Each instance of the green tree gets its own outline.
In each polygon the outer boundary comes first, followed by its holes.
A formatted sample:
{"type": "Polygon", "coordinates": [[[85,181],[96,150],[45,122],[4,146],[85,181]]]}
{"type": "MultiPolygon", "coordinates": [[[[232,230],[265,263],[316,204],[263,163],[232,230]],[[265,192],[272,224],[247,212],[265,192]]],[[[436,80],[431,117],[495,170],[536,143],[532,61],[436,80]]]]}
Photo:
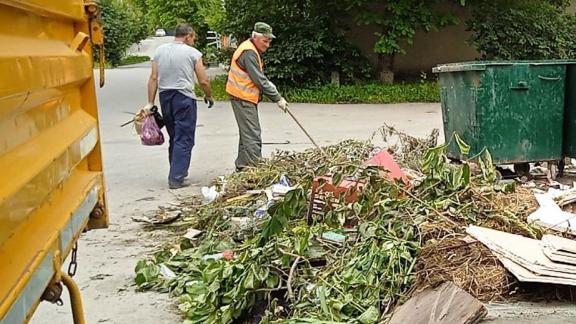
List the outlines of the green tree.
{"type": "MultiPolygon", "coordinates": [[[[412,44],[413,38],[418,30],[430,31],[439,29],[448,25],[457,23],[458,21],[453,13],[438,10],[436,6],[443,0],[349,0],[351,9],[357,12],[356,20],[359,25],[369,25],[377,27],[378,32],[376,32],[377,40],[374,45],[374,51],[378,56],[378,64],[377,69],[380,81],[387,83],[392,83],[394,79],[394,63],[396,54],[405,54],[404,43],[412,44]]],[[[464,0],[457,0],[460,5],[465,5],[464,0]]]]}
{"type": "Polygon", "coordinates": [[[208,0],[135,0],[140,8],[145,12],[145,16],[149,25],[153,28],[164,28],[168,30],[174,30],[177,25],[184,22],[191,24],[195,28],[197,36],[196,46],[202,48],[206,43],[206,37],[208,29],[207,19],[201,13],[201,3],[208,0]]]}
{"type": "Polygon", "coordinates": [[[198,6],[198,12],[201,17],[203,17],[204,21],[211,30],[219,32],[223,31],[225,27],[225,13],[223,4],[222,0],[197,0],[198,6]]]}
{"type": "Polygon", "coordinates": [[[128,11],[128,12],[133,23],[132,31],[133,37],[133,42],[135,43],[152,35],[152,27],[149,23],[149,21],[146,16],[147,11],[148,12],[147,8],[146,0],[124,0],[123,3],[128,11]]]}
{"type": "MultiPolygon", "coordinates": [[[[134,8],[130,3],[126,3],[115,0],[99,0],[102,16],[104,32],[104,46],[106,62],[113,66],[119,65],[127,50],[132,44],[137,42],[146,37],[148,33],[147,25],[144,23],[143,14],[134,8]]],[[[95,60],[99,59],[95,50],[95,60]]]]}
{"type": "Polygon", "coordinates": [[[264,21],[271,25],[277,38],[273,42],[269,50],[265,53],[266,73],[275,83],[303,86],[313,84],[324,84],[330,81],[331,72],[338,72],[342,82],[351,82],[358,78],[363,79],[370,77],[371,69],[369,65],[358,49],[352,46],[344,36],[345,29],[337,18],[345,14],[345,9],[342,5],[342,1],[332,0],[327,1],[313,0],[264,0],[256,1],[234,0],[226,0],[226,22],[224,32],[235,36],[241,42],[249,37],[255,22],[264,21]]]}
{"type": "Polygon", "coordinates": [[[467,22],[468,30],[472,32],[471,43],[480,52],[483,59],[498,60],[528,59],[532,60],[541,59],[564,59],[573,58],[576,54],[576,19],[574,15],[566,13],[565,9],[569,2],[564,0],[541,1],[533,0],[478,0],[472,4],[472,16],[467,22]]]}
{"type": "MultiPolygon", "coordinates": [[[[104,33],[104,43],[105,57],[106,61],[113,66],[118,66],[125,55],[126,50],[132,43],[133,38],[132,38],[130,30],[128,29],[130,18],[124,6],[114,0],[101,0],[100,5],[103,23],[104,33]]],[[[95,53],[95,58],[98,58],[97,53],[95,53]]]]}

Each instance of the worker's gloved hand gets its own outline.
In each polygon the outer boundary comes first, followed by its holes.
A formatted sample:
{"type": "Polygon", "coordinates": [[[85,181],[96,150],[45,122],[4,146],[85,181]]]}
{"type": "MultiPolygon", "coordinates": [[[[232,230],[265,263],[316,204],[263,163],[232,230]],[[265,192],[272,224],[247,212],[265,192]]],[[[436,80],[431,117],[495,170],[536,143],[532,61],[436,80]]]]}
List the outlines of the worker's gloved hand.
{"type": "Polygon", "coordinates": [[[287,111],[288,106],[288,102],[282,97],[277,103],[278,107],[286,113],[287,111]]]}
{"type": "Polygon", "coordinates": [[[204,97],[204,101],[207,105],[208,103],[208,108],[212,108],[214,104],[214,99],[211,97],[204,97]]]}

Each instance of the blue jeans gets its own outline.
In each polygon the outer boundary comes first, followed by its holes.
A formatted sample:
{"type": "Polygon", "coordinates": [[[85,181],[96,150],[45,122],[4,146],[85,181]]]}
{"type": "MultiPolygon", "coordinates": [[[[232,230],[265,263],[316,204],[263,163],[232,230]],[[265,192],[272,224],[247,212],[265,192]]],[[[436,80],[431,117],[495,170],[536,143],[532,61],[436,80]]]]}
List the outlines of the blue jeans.
{"type": "Polygon", "coordinates": [[[188,174],[191,157],[191,152],[195,142],[195,134],[197,118],[197,105],[196,100],[182,94],[176,90],[165,90],[160,93],[160,101],[162,113],[169,136],[169,157],[170,169],[168,179],[170,183],[181,183],[188,174]]]}

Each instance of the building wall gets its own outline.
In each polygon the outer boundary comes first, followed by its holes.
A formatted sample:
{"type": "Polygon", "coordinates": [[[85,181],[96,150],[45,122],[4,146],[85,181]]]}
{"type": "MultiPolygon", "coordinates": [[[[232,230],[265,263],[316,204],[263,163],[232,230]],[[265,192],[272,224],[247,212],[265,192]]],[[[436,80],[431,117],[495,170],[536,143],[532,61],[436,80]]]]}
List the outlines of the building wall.
{"type": "Polygon", "coordinates": [[[451,26],[439,31],[427,32],[418,32],[415,37],[412,45],[405,44],[406,54],[400,54],[396,56],[395,65],[396,72],[400,74],[404,73],[413,74],[422,71],[429,71],[436,65],[441,64],[468,61],[474,60],[478,58],[479,54],[473,47],[466,44],[470,36],[469,32],[465,31],[465,27],[462,23],[456,26],[451,26]]]}
{"type": "MultiPolygon", "coordinates": [[[[457,5],[448,5],[444,4],[442,9],[447,10],[453,10],[461,22],[457,25],[447,27],[439,31],[434,31],[430,32],[418,31],[414,39],[413,44],[405,44],[406,54],[398,54],[396,57],[394,71],[399,76],[417,76],[422,72],[430,72],[433,67],[439,64],[459,62],[474,60],[478,58],[479,54],[472,46],[468,45],[467,41],[470,37],[470,33],[465,30],[465,21],[469,14],[466,8],[461,7],[457,5]]],[[[375,67],[377,63],[377,56],[373,51],[373,45],[378,37],[374,35],[377,29],[364,26],[357,26],[353,23],[350,23],[350,29],[348,36],[352,43],[359,47],[375,67]]],[[[576,12],[576,0],[572,0],[572,4],[568,10],[570,12],[576,12]]]]}
{"type": "MultiPolygon", "coordinates": [[[[422,72],[430,72],[433,67],[439,64],[473,60],[478,57],[478,53],[470,46],[466,42],[470,35],[465,29],[464,22],[467,16],[467,12],[465,8],[449,5],[451,6],[444,6],[446,10],[453,10],[458,17],[460,22],[458,25],[447,27],[439,31],[434,31],[428,32],[422,31],[418,31],[414,39],[413,44],[404,44],[405,54],[398,54],[395,59],[394,68],[395,72],[400,76],[405,75],[418,75],[422,72]]],[[[373,45],[378,37],[374,36],[378,29],[368,26],[357,26],[353,25],[350,29],[347,35],[351,42],[360,48],[374,66],[377,64],[377,56],[373,50],[373,45]]]]}

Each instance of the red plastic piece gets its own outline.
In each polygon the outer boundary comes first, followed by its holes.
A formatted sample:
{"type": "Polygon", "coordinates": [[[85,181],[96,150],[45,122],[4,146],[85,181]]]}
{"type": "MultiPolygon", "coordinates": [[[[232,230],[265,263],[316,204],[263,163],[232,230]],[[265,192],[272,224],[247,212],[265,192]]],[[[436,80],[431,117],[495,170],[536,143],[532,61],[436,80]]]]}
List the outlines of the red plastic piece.
{"type": "Polygon", "coordinates": [[[373,157],[364,163],[365,166],[379,166],[385,169],[380,172],[381,176],[387,178],[391,180],[402,180],[406,184],[410,183],[408,178],[401,168],[391,155],[385,150],[377,154],[373,157]],[[387,170],[388,172],[384,171],[387,170]]]}

